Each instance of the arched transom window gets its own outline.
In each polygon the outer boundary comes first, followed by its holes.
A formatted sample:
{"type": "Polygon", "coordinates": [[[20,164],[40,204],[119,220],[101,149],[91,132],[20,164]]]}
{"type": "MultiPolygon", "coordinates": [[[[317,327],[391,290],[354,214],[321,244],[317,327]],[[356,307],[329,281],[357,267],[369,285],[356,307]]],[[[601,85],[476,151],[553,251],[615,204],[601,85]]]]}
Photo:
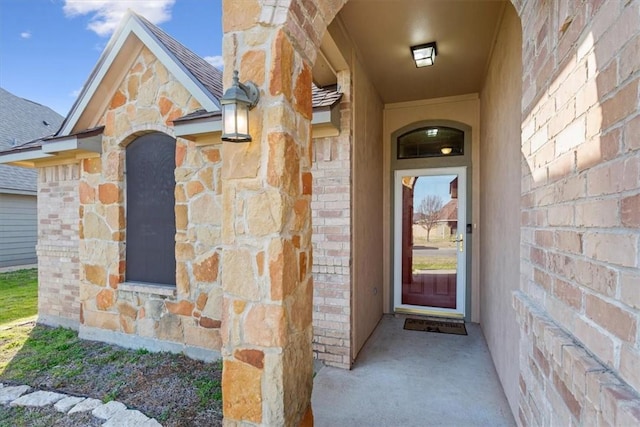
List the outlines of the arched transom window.
{"type": "Polygon", "coordinates": [[[464,131],[453,128],[444,126],[428,126],[412,130],[398,137],[397,142],[397,159],[407,159],[433,157],[464,155],[464,131]]]}

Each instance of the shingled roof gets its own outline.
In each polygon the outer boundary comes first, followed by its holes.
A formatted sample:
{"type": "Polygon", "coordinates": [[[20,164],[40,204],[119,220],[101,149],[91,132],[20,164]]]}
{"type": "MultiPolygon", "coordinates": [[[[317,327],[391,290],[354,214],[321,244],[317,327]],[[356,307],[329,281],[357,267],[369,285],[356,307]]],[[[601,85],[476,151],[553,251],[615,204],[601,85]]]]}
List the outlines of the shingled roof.
{"type": "MultiPolygon", "coordinates": [[[[0,151],[9,150],[34,140],[54,134],[59,128],[64,118],[48,107],[42,105],[17,96],[0,87],[0,151]]],[[[24,168],[5,165],[0,165],[0,192],[11,191],[19,191],[36,192],[37,171],[24,168]]]]}

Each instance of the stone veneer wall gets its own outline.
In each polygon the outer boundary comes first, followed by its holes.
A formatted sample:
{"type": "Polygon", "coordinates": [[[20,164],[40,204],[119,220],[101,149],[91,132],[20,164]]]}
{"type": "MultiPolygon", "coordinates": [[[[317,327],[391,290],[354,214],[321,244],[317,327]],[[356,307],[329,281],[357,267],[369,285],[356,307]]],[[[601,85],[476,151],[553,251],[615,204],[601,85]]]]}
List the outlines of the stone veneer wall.
{"type": "Polygon", "coordinates": [[[516,1],[523,29],[523,94],[522,153],[526,163],[523,169],[522,200],[521,290],[515,294],[514,304],[521,328],[519,422],[524,425],[640,425],[640,273],[640,138],[639,92],[640,76],[640,1],[516,1]]]}
{"type": "Polygon", "coordinates": [[[179,138],[176,142],[175,198],[176,202],[176,287],[158,291],[141,285],[125,283],[126,273],[125,247],[126,243],[125,164],[126,145],[145,132],[159,131],[172,135],[171,120],[198,109],[200,105],[177,81],[147,48],[143,49],[113,97],[101,123],[105,126],[103,138],[103,151],[101,159],[83,160],[79,187],[81,224],[79,253],[82,267],[80,285],[82,307],[80,335],[132,346],[141,346],[178,351],[184,349],[199,357],[212,358],[216,353],[196,349],[220,350],[220,335],[222,296],[219,274],[221,222],[220,152],[217,146],[197,146],[193,143],[179,138]]]}
{"type": "Polygon", "coordinates": [[[311,205],[312,213],[313,272],[314,284],[313,326],[314,336],[314,357],[329,365],[345,368],[351,367],[351,183],[351,89],[350,72],[339,72],[339,85],[343,94],[340,104],[341,119],[339,135],[334,137],[317,138],[312,141],[313,153],[312,173],[313,177],[313,189],[311,205]]]}
{"type": "Polygon", "coordinates": [[[79,277],[78,234],[78,189],[79,169],[77,165],[61,165],[40,168],[38,180],[38,242],[37,246],[38,262],[38,321],[51,326],[63,326],[77,329],[79,320],[80,308],[78,281],[79,277]]]}

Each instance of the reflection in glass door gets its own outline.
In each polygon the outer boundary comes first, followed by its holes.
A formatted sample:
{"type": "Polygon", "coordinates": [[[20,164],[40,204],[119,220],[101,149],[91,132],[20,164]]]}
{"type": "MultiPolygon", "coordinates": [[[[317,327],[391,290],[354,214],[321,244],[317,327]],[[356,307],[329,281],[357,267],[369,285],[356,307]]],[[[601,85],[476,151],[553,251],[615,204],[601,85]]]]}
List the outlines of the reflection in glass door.
{"type": "Polygon", "coordinates": [[[396,171],[396,225],[395,302],[396,308],[424,308],[434,311],[452,312],[464,314],[465,252],[465,172],[464,168],[448,168],[404,171],[396,171]]]}

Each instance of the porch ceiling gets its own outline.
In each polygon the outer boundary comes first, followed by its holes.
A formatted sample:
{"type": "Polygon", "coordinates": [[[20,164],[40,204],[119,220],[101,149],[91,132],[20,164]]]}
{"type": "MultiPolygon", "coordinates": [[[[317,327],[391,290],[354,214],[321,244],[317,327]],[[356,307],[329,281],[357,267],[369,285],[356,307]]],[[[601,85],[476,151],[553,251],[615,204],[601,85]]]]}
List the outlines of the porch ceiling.
{"type": "Polygon", "coordinates": [[[391,103],[480,92],[498,25],[507,1],[497,0],[349,0],[337,17],[361,54],[361,60],[384,102],[391,103]],[[410,46],[426,43],[436,40],[438,53],[433,67],[416,68],[411,56],[410,46]]]}

